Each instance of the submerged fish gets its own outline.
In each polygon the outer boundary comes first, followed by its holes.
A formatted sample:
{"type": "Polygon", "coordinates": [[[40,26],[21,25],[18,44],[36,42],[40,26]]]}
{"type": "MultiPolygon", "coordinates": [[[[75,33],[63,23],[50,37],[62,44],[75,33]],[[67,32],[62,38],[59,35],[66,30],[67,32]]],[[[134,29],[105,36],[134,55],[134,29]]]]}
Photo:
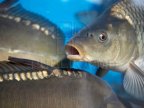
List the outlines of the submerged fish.
{"type": "MultiPolygon", "coordinates": [[[[15,1],[19,1],[17,0],[6,0],[6,1],[1,4],[3,5],[0,5],[0,11],[3,10],[0,13],[0,61],[4,61],[9,59],[7,58],[10,56],[25,59],[33,60],[52,66],[61,65],[63,66],[62,61],[66,62],[65,58],[64,47],[64,35],[58,27],[54,24],[48,20],[34,13],[27,11],[19,4],[13,3],[15,1]],[[13,5],[11,4],[15,4],[16,5],[13,5]]],[[[69,64],[65,64],[66,67],[69,64]]]]}
{"type": "Polygon", "coordinates": [[[0,85],[0,107],[3,108],[22,108],[20,107],[29,108],[117,108],[118,105],[119,107],[120,108],[126,108],[119,100],[107,83],[95,76],[79,70],[71,69],[65,69],[49,68],[46,70],[33,70],[31,67],[20,64],[16,64],[8,62],[0,62],[0,66],[8,68],[9,66],[9,72],[5,73],[7,72],[2,73],[2,70],[0,70],[1,75],[0,75],[3,80],[3,81],[0,85]],[[18,69],[20,70],[16,72],[11,71],[14,67],[18,69]]]}
{"type": "Polygon", "coordinates": [[[115,4],[101,15],[99,17],[95,23],[91,24],[87,27],[82,30],[70,41],[66,47],[66,49],[67,57],[72,60],[77,60],[84,61],[92,63],[101,67],[99,71],[102,70],[103,72],[108,70],[109,69],[119,71],[124,73],[124,77],[123,84],[125,91],[139,100],[144,100],[144,29],[143,31],[144,25],[144,4],[142,0],[137,1],[141,3],[138,3],[133,0],[121,0],[115,4]]]}

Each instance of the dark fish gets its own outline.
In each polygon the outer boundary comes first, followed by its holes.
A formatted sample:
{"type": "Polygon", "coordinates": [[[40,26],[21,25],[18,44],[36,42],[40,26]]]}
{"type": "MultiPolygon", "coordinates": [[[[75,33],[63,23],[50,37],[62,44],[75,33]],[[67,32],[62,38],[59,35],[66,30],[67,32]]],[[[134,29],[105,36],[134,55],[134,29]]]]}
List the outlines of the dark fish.
{"type": "Polygon", "coordinates": [[[8,68],[6,67],[12,68],[6,73],[7,72],[2,73],[2,70],[0,70],[1,74],[1,78],[4,81],[0,83],[0,107],[3,108],[117,108],[118,105],[119,107],[120,108],[125,108],[125,106],[119,100],[112,90],[109,86],[109,85],[99,78],[93,75],[91,75],[82,71],[73,69],[65,69],[49,68],[46,70],[34,70],[30,69],[31,67],[20,64],[16,64],[8,62],[2,62],[1,61],[0,66],[4,67],[8,68]],[[21,70],[16,72],[11,72],[14,67],[21,70]],[[23,73],[22,71],[23,68],[23,73]]]}
{"type": "Polygon", "coordinates": [[[110,69],[122,72],[125,74],[123,82],[124,88],[126,92],[138,99],[143,101],[144,99],[144,28],[144,4],[142,0],[139,0],[137,3],[136,0],[121,0],[115,4],[110,8],[108,9],[101,15],[99,17],[96,22],[92,24],[82,30],[70,41],[66,47],[66,49],[67,57],[72,60],[78,60],[83,61],[90,62],[101,67],[100,71],[101,70],[104,69],[103,72],[105,72],[109,69],[110,69]]]}
{"type": "MultiPolygon", "coordinates": [[[[17,0],[7,0],[0,5],[0,10],[5,10],[2,12],[0,12],[0,61],[4,61],[9,59],[8,58],[9,56],[26,59],[33,60],[40,62],[47,65],[54,66],[60,65],[64,66],[63,64],[62,64],[65,59],[64,46],[64,35],[60,29],[54,24],[48,20],[41,16],[23,9],[23,8],[20,4],[12,3],[15,1],[19,1],[17,0]]],[[[69,65],[66,62],[65,67],[69,65]]]]}

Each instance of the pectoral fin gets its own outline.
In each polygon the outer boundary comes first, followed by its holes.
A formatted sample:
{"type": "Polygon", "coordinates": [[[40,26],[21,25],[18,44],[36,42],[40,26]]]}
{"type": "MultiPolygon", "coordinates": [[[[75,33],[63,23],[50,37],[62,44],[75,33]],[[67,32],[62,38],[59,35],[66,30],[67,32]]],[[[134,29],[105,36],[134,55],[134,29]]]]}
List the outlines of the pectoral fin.
{"type": "Polygon", "coordinates": [[[144,72],[141,68],[143,67],[141,67],[134,62],[132,62],[129,67],[125,74],[123,83],[124,87],[124,88],[126,91],[128,93],[136,98],[140,100],[144,100],[144,72]]]}

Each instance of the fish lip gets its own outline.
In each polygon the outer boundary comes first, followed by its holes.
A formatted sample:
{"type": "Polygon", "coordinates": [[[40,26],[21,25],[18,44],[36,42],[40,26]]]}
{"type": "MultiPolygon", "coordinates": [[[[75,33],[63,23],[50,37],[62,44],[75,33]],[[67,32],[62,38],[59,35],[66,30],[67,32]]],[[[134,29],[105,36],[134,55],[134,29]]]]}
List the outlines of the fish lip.
{"type": "Polygon", "coordinates": [[[83,61],[84,55],[83,51],[79,49],[81,48],[77,45],[74,45],[69,43],[69,44],[66,45],[65,48],[66,55],[68,59],[72,60],[76,60],[83,61]],[[74,51],[74,53],[72,52],[70,51],[74,51]],[[73,50],[70,50],[71,49],[73,50]]]}

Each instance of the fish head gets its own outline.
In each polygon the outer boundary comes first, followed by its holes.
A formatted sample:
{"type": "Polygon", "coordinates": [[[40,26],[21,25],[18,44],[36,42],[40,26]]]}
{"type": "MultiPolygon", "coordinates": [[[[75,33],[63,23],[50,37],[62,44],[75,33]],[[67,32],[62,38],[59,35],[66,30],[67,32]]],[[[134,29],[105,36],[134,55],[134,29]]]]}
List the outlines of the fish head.
{"type": "Polygon", "coordinates": [[[120,20],[115,20],[111,21],[104,22],[98,22],[90,25],[81,30],[80,32],[75,35],[65,47],[67,56],[68,59],[82,61],[89,62],[98,66],[104,67],[108,66],[108,68],[114,65],[119,65],[126,64],[126,63],[130,58],[132,53],[133,53],[136,42],[134,29],[130,25],[128,22],[120,20]]]}

